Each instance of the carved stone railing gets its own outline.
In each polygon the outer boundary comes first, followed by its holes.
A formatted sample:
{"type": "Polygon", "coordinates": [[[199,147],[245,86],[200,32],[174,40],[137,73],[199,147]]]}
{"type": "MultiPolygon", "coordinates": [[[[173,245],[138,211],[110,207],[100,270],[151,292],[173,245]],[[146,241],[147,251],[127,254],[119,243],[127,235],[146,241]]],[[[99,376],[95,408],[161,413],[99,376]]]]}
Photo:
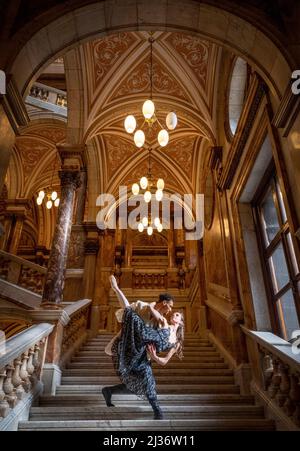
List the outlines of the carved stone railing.
{"type": "Polygon", "coordinates": [[[47,338],[55,326],[45,323],[37,325],[33,326],[26,330],[2,343],[0,359],[0,427],[1,425],[1,419],[7,417],[11,410],[14,409],[21,400],[32,392],[40,382],[46,347],[47,338]]]}
{"type": "Polygon", "coordinates": [[[40,83],[34,83],[26,100],[26,103],[35,106],[47,109],[53,112],[66,116],[67,114],[67,96],[66,92],[51,87],[40,83]]]}
{"type": "Polygon", "coordinates": [[[38,294],[42,294],[43,290],[44,282],[47,269],[43,267],[16,256],[8,253],[4,251],[0,251],[0,278],[26,289],[38,294]]]}
{"type": "Polygon", "coordinates": [[[82,300],[71,304],[64,307],[64,311],[67,313],[70,318],[70,320],[64,328],[62,344],[60,364],[62,367],[67,362],[74,353],[82,344],[86,340],[88,326],[90,306],[92,301],[90,300],[82,300]]]}
{"type": "Polygon", "coordinates": [[[283,413],[289,417],[296,426],[300,428],[300,354],[296,352],[297,347],[292,345],[274,334],[266,332],[258,332],[250,331],[244,327],[242,328],[246,335],[255,341],[260,355],[260,364],[262,389],[271,402],[273,402],[283,413]]]}
{"type": "Polygon", "coordinates": [[[167,271],[155,270],[143,271],[141,270],[135,270],[133,273],[133,289],[167,289],[167,271]]]}

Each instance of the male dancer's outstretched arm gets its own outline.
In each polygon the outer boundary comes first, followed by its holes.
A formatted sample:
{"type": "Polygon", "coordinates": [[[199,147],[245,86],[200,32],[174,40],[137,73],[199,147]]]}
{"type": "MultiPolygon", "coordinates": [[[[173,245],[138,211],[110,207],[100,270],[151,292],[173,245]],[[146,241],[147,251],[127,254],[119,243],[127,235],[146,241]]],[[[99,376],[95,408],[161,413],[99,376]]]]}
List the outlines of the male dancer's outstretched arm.
{"type": "Polygon", "coordinates": [[[115,292],[118,298],[121,308],[125,308],[124,309],[130,306],[130,305],[126,297],[119,287],[116,279],[112,274],[110,277],[111,286],[112,288],[115,292]]]}

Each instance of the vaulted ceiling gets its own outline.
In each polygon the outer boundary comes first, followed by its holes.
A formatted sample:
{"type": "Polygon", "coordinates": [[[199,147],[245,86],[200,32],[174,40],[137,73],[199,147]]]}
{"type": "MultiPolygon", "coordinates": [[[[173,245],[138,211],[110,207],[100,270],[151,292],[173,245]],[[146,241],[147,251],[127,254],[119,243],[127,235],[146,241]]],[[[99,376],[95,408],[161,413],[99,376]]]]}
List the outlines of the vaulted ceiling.
{"type": "Polygon", "coordinates": [[[147,148],[152,147],[153,163],[153,176],[164,177],[171,192],[191,193],[196,190],[197,169],[201,150],[209,145],[213,145],[216,133],[216,98],[218,91],[218,65],[221,49],[216,45],[194,36],[180,33],[160,32],[154,33],[153,56],[153,96],[159,121],[164,125],[167,112],[175,111],[179,119],[178,127],[170,135],[170,142],[166,148],[160,148],[157,141],[157,134],[160,129],[157,123],[150,129],[146,131],[146,142],[143,150],[136,149],[132,136],[125,133],[124,120],[128,114],[134,114],[140,127],[143,123],[142,104],[150,95],[150,55],[149,32],[123,32],[86,43],[80,49],[84,98],[84,120],[85,140],[91,143],[96,150],[96,164],[101,170],[101,191],[116,193],[120,185],[130,185],[147,172],[148,163],[147,148]]]}

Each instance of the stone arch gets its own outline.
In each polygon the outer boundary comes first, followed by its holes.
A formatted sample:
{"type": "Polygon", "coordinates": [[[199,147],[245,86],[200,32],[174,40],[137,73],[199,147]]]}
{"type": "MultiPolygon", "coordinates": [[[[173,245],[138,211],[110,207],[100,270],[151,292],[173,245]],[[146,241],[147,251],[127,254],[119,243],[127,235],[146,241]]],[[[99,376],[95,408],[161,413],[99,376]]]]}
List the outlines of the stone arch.
{"type": "Polygon", "coordinates": [[[210,40],[227,48],[248,61],[262,76],[268,85],[272,94],[278,103],[286,88],[291,75],[291,67],[287,59],[286,51],[277,41],[273,40],[265,33],[242,18],[221,8],[203,3],[186,0],[175,0],[171,2],[160,1],[152,2],[150,7],[148,0],[116,2],[106,0],[75,9],[45,26],[32,36],[16,57],[9,70],[14,76],[18,87],[22,94],[26,94],[32,79],[37,77],[44,67],[59,56],[83,42],[121,30],[133,31],[150,29],[188,32],[210,40]]]}

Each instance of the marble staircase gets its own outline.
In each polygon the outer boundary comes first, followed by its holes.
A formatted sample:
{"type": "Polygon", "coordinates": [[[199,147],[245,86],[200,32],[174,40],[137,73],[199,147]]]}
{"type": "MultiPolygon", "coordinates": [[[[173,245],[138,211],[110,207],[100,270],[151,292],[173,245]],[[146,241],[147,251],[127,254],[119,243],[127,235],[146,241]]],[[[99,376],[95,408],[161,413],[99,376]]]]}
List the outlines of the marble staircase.
{"type": "Polygon", "coordinates": [[[111,337],[107,335],[101,335],[86,343],[72,359],[63,372],[61,384],[57,388],[55,396],[44,395],[40,397],[38,405],[31,408],[29,421],[19,422],[19,430],[156,430],[160,431],[217,430],[274,430],[274,423],[264,418],[263,408],[255,405],[253,396],[242,396],[234,380],[233,373],[215,348],[208,340],[189,335],[185,340],[185,358],[181,361],[174,357],[166,367],[154,366],[160,403],[165,414],[165,420],[154,421],[152,410],[148,403],[140,400],[136,396],[127,394],[113,396],[113,401],[117,407],[107,408],[101,393],[102,386],[120,383],[115,375],[111,360],[104,352],[105,345],[111,337]]]}

